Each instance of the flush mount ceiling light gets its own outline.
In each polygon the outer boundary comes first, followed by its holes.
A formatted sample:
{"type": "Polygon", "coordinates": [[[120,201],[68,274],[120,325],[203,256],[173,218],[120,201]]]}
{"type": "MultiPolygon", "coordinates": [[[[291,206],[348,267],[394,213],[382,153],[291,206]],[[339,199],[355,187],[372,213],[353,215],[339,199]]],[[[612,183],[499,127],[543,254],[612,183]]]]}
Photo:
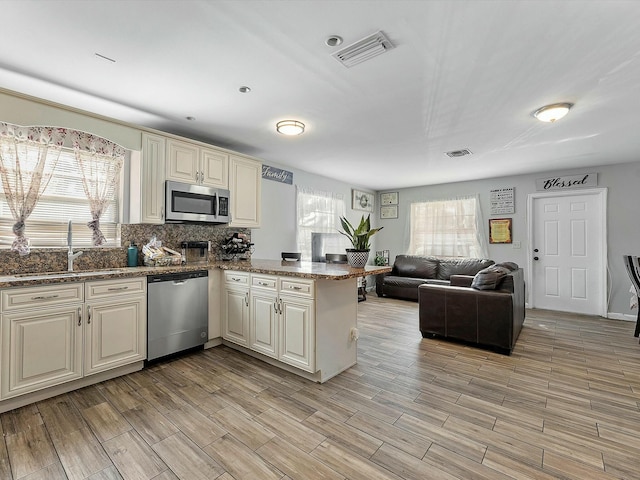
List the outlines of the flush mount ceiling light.
{"type": "Polygon", "coordinates": [[[569,111],[573,105],[572,103],[557,103],[542,107],[534,112],[533,116],[539,120],[545,122],[550,122],[552,123],[566,116],[569,111]]]}
{"type": "Polygon", "coordinates": [[[301,122],[293,120],[285,120],[277,123],[276,125],[276,129],[280,134],[292,136],[299,135],[303,133],[305,129],[305,125],[301,122]]]}

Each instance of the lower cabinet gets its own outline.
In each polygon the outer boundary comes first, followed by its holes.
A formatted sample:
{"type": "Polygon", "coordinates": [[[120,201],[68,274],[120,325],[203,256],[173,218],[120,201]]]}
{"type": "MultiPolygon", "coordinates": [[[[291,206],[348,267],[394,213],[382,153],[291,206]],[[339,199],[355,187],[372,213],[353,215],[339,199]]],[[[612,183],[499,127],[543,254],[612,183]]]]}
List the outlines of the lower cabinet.
{"type": "Polygon", "coordinates": [[[50,387],[141,360],[146,359],[146,277],[129,279],[118,279],[83,283],[55,284],[42,287],[19,287],[2,291],[1,366],[0,398],[4,400],[50,387]]]}
{"type": "Polygon", "coordinates": [[[279,360],[286,363],[310,372],[315,372],[315,301],[282,295],[280,299],[280,318],[279,322],[280,328],[279,360]]]}
{"type": "Polygon", "coordinates": [[[223,316],[224,330],[222,338],[311,373],[315,372],[315,317],[314,280],[296,279],[258,274],[249,274],[242,272],[226,272],[230,278],[237,278],[237,275],[247,275],[250,285],[244,290],[238,290],[236,285],[227,282],[225,286],[223,316]],[[241,312],[239,308],[232,309],[233,297],[243,291],[248,292],[247,310],[241,312]],[[238,335],[241,325],[248,325],[242,331],[242,336],[238,335]],[[248,323],[244,320],[248,313],[248,323]],[[232,332],[234,324],[237,328],[232,332]]]}
{"type": "Polygon", "coordinates": [[[82,303],[38,310],[18,311],[3,314],[2,323],[2,343],[1,393],[2,400],[77,379],[83,377],[82,352],[83,346],[82,303]]]}
{"type": "Polygon", "coordinates": [[[224,288],[222,298],[222,334],[223,338],[243,346],[249,346],[249,274],[242,272],[233,272],[225,271],[225,275],[224,288]]]}
{"type": "Polygon", "coordinates": [[[86,307],[85,343],[84,362],[84,376],[89,375],[145,359],[146,355],[146,297],[134,297],[129,299],[121,298],[109,299],[88,303],[86,307]]]}

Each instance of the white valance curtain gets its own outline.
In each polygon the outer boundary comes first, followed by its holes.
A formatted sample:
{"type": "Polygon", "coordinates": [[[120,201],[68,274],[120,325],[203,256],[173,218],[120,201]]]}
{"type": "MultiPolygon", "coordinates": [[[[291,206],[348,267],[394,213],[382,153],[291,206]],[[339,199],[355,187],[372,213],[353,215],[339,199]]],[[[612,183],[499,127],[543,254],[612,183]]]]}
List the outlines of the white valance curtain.
{"type": "Polygon", "coordinates": [[[106,241],[104,236],[100,229],[100,218],[112,198],[119,183],[119,177],[124,161],[125,151],[123,147],[105,139],[85,132],[72,131],[71,135],[74,151],[82,176],[84,191],[89,201],[92,219],[87,225],[92,231],[92,241],[94,246],[103,245],[106,241]]]}
{"type": "Polygon", "coordinates": [[[0,175],[6,200],[15,222],[13,229],[15,236],[11,249],[18,252],[20,256],[28,255],[30,251],[29,240],[25,235],[25,222],[35,207],[40,197],[46,188],[54,170],[67,134],[67,129],[48,127],[26,127],[0,122],[0,175]]]}
{"type": "Polygon", "coordinates": [[[84,190],[90,205],[92,220],[87,224],[92,230],[93,245],[97,246],[105,244],[105,238],[100,229],[100,218],[108,204],[114,197],[119,184],[119,176],[125,159],[125,148],[103,138],[84,132],[54,127],[19,126],[0,121],[0,177],[5,197],[14,220],[13,230],[15,237],[11,249],[22,255],[27,255],[30,251],[29,239],[25,235],[25,222],[34,209],[54,174],[59,157],[67,136],[71,137],[74,152],[82,178],[84,190]]]}

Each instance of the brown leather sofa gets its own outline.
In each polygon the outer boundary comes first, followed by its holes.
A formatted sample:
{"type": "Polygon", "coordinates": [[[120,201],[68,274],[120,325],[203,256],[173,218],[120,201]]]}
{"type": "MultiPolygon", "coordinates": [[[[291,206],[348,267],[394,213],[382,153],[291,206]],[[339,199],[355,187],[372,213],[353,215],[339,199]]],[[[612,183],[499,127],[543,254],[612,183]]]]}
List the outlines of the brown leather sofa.
{"type": "Polygon", "coordinates": [[[439,285],[427,284],[419,286],[419,325],[423,337],[439,337],[458,340],[490,348],[502,353],[511,354],[523,324],[525,316],[525,288],[522,268],[518,268],[504,277],[495,290],[478,290],[471,287],[473,276],[452,276],[450,285],[439,285]]]}
{"type": "Polygon", "coordinates": [[[449,285],[451,275],[474,275],[482,269],[494,264],[493,260],[485,259],[450,257],[441,257],[406,255],[398,255],[395,259],[392,271],[387,273],[376,276],[376,292],[379,297],[385,296],[416,301],[418,300],[418,286],[425,284],[434,284],[449,285]]]}

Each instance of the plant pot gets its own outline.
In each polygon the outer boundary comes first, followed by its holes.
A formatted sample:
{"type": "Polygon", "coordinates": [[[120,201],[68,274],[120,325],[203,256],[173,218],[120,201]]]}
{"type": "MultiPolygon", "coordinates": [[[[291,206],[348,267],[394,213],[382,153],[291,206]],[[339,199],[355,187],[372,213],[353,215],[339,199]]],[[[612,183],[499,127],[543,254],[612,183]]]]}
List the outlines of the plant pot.
{"type": "Polygon", "coordinates": [[[370,250],[346,249],[348,263],[351,267],[356,268],[364,268],[367,263],[369,255],[370,250]]]}

